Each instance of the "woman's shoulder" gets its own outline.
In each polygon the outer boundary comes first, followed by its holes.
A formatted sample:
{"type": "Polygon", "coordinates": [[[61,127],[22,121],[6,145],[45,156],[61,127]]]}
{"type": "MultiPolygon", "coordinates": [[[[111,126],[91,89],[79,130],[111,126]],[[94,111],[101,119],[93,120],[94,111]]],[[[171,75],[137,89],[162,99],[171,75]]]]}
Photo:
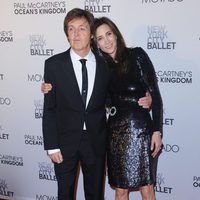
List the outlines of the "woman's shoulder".
{"type": "Polygon", "coordinates": [[[145,52],[143,48],[141,47],[132,47],[128,48],[128,51],[132,54],[139,55],[137,54],[141,55],[139,54],[144,54],[145,52]]]}
{"type": "Polygon", "coordinates": [[[149,57],[145,50],[141,47],[136,47],[132,48],[129,48],[130,54],[136,57],[138,61],[139,60],[141,62],[147,59],[149,59],[149,57]]]}

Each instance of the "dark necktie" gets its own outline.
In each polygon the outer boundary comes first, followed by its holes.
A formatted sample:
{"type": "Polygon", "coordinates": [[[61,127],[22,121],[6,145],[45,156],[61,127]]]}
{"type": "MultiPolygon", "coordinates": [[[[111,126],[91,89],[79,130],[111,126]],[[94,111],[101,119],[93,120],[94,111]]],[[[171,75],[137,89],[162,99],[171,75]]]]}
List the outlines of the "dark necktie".
{"type": "Polygon", "coordinates": [[[88,89],[88,78],[87,74],[86,61],[88,60],[84,59],[80,59],[79,61],[81,62],[82,66],[82,98],[85,108],[86,106],[87,91],[88,89]]]}

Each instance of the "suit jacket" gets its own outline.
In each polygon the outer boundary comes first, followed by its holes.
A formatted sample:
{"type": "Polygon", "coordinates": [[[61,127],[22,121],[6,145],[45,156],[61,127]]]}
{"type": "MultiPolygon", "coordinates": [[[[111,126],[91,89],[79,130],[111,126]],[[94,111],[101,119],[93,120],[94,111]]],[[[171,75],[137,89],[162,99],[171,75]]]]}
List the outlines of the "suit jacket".
{"type": "Polygon", "coordinates": [[[67,51],[53,56],[46,60],[45,62],[44,81],[52,84],[53,88],[49,93],[44,95],[43,124],[42,122],[43,128],[44,148],[47,150],[59,148],[69,155],[74,154],[77,150],[80,142],[84,121],[85,121],[90,140],[95,154],[101,154],[105,153],[106,139],[107,138],[106,127],[105,101],[107,93],[107,89],[109,81],[109,72],[106,63],[102,58],[95,54],[96,62],[96,74],[92,94],[86,109],[84,107],[72,63],[70,55],[70,48],[67,51]]]}

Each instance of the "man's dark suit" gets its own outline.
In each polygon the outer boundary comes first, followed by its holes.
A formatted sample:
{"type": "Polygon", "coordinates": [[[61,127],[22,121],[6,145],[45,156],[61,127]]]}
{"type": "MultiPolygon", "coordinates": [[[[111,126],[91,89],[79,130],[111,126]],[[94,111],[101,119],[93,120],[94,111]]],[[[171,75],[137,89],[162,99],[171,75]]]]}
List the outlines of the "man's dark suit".
{"type": "MultiPolygon", "coordinates": [[[[96,159],[101,157],[101,161],[105,159],[106,141],[107,136],[106,129],[105,101],[107,92],[107,88],[109,80],[109,75],[107,66],[103,59],[96,55],[95,54],[96,62],[96,74],[92,94],[86,109],[85,110],[72,64],[70,53],[70,49],[65,52],[54,56],[45,61],[45,65],[44,82],[52,84],[52,90],[47,94],[45,94],[44,103],[43,122],[43,126],[44,148],[47,150],[60,148],[64,159],[69,159],[76,154],[80,146],[80,142],[83,135],[83,124],[86,123],[87,131],[87,139],[91,145],[91,149],[96,159]]],[[[59,164],[55,164],[55,169],[59,164]]],[[[83,149],[88,147],[86,145],[83,149]]],[[[100,166],[103,170],[104,167],[100,166]]],[[[93,176],[99,176],[98,174],[93,176]]]]}

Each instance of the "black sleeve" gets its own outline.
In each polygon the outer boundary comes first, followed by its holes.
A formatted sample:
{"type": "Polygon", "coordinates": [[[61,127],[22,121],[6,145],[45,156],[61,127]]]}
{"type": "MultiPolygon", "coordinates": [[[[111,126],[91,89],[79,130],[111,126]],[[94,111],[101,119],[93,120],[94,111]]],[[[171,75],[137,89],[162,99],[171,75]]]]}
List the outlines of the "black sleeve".
{"type": "Polygon", "coordinates": [[[56,92],[55,77],[55,73],[53,73],[53,66],[56,64],[53,64],[50,60],[46,60],[45,62],[44,75],[44,82],[47,83],[51,83],[52,85],[52,90],[50,91],[46,94],[44,94],[44,102],[43,111],[42,128],[43,132],[44,148],[46,150],[54,149],[59,148],[58,139],[58,135],[56,125],[56,92]]]}
{"type": "Polygon", "coordinates": [[[161,95],[159,90],[158,83],[154,67],[149,57],[145,51],[141,48],[137,48],[137,59],[138,67],[140,68],[141,74],[143,78],[143,81],[151,95],[152,99],[152,111],[153,125],[154,131],[161,131],[159,132],[163,133],[163,105],[161,95]]]}

